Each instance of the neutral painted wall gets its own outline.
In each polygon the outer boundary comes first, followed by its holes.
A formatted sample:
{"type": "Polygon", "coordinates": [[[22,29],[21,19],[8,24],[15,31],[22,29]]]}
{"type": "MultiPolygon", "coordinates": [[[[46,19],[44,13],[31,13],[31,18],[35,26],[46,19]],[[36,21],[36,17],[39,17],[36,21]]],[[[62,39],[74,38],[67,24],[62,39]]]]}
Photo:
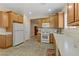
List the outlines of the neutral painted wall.
{"type": "Polygon", "coordinates": [[[27,18],[27,15],[24,14],[24,32],[25,40],[31,39],[30,38],[30,19],[27,18]]]}

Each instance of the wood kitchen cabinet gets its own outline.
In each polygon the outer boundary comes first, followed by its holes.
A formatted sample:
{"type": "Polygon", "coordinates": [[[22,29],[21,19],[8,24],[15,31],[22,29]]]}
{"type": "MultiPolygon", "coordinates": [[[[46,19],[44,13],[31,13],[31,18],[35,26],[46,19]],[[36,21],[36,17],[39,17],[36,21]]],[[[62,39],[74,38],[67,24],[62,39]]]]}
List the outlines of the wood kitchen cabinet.
{"type": "Polygon", "coordinates": [[[8,27],[6,29],[7,32],[12,32],[13,26],[13,22],[22,23],[23,23],[23,16],[11,11],[7,12],[8,14],[8,27]]]}
{"type": "Polygon", "coordinates": [[[12,46],[12,35],[0,35],[0,48],[7,48],[12,46]]]}
{"type": "Polygon", "coordinates": [[[42,27],[42,23],[49,23],[49,18],[40,18],[36,20],[35,21],[38,27],[42,27]]]}
{"type": "Polygon", "coordinates": [[[0,35],[0,48],[5,48],[5,36],[4,35],[0,35]]]}
{"type": "Polygon", "coordinates": [[[49,18],[49,26],[53,28],[54,28],[54,15],[50,15],[49,18]]]}
{"type": "Polygon", "coordinates": [[[58,12],[58,28],[64,28],[64,12],[58,12]]]}
{"type": "Polygon", "coordinates": [[[74,22],[75,20],[74,19],[75,15],[75,11],[74,7],[75,9],[75,4],[74,3],[70,3],[66,5],[68,6],[67,9],[67,18],[68,16],[67,20],[68,18],[67,22],[70,23],[74,22]]]}
{"type": "Polygon", "coordinates": [[[67,21],[69,26],[79,26],[79,3],[71,3],[67,4],[67,16],[68,14],[67,19],[68,17],[67,21]]]}
{"type": "Polygon", "coordinates": [[[0,11],[0,27],[8,27],[8,14],[6,12],[0,11]]]}
{"type": "Polygon", "coordinates": [[[22,15],[18,15],[18,22],[23,23],[23,16],[22,15]]]}
{"type": "Polygon", "coordinates": [[[64,28],[64,13],[63,12],[60,12],[56,13],[52,15],[49,16],[49,21],[50,27],[55,28],[64,28]]]}
{"type": "Polygon", "coordinates": [[[75,21],[73,22],[75,22],[79,21],[79,3],[75,3],[75,21]]]}
{"type": "Polygon", "coordinates": [[[36,22],[37,20],[36,24],[37,22],[38,27],[42,27],[42,23],[41,19],[37,19],[36,22]]]}
{"type": "Polygon", "coordinates": [[[41,21],[42,19],[42,23],[49,23],[49,18],[45,17],[47,18],[42,18],[41,21]]]}
{"type": "Polygon", "coordinates": [[[12,39],[12,35],[6,35],[5,39],[6,43],[5,46],[6,44],[5,48],[12,47],[13,42],[12,39]]]}
{"type": "Polygon", "coordinates": [[[41,42],[41,33],[38,33],[37,36],[37,41],[40,42],[41,42]]]}
{"type": "Polygon", "coordinates": [[[8,14],[8,23],[9,21],[8,26],[6,29],[7,32],[12,32],[12,28],[13,28],[12,24],[15,18],[16,18],[13,12],[9,11],[11,12],[7,12],[8,14]]]}
{"type": "Polygon", "coordinates": [[[50,34],[49,37],[49,42],[53,44],[56,44],[55,39],[53,34],[50,34]]]}

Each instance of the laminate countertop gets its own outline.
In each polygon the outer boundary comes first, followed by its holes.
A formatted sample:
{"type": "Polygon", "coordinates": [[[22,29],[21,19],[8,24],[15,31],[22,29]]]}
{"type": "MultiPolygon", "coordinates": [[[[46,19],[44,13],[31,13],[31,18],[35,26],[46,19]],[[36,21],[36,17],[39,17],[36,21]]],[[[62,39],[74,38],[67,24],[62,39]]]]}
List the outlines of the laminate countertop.
{"type": "Polygon", "coordinates": [[[64,34],[58,34],[54,33],[54,36],[56,41],[56,45],[60,52],[61,56],[79,56],[79,38],[76,38],[68,36],[64,34]]]}
{"type": "Polygon", "coordinates": [[[3,32],[1,33],[0,34],[1,35],[12,35],[12,32],[3,32]]]}

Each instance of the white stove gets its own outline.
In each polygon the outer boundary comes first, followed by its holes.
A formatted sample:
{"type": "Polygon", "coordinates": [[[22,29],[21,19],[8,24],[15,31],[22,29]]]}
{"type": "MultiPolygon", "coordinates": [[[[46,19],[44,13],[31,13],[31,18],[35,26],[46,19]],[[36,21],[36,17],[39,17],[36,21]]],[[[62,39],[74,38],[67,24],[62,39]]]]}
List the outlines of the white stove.
{"type": "Polygon", "coordinates": [[[42,33],[41,34],[41,42],[48,43],[49,43],[49,33],[44,32],[42,33]]]}
{"type": "Polygon", "coordinates": [[[41,42],[48,43],[49,43],[49,32],[47,28],[46,30],[46,26],[48,28],[49,27],[49,23],[43,23],[42,26],[43,27],[41,31],[41,42]]]}

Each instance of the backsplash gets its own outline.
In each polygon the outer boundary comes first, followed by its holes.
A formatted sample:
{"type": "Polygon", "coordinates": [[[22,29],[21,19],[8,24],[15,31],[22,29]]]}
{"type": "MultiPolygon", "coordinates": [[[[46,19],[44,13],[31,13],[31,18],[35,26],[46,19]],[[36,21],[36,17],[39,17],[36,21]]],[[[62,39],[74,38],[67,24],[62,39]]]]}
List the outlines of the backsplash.
{"type": "Polygon", "coordinates": [[[38,30],[39,34],[41,32],[45,32],[52,33],[57,32],[57,29],[49,28],[39,28],[38,30]]]}
{"type": "Polygon", "coordinates": [[[0,28],[0,33],[2,33],[6,32],[6,29],[4,28],[0,28]]]}

